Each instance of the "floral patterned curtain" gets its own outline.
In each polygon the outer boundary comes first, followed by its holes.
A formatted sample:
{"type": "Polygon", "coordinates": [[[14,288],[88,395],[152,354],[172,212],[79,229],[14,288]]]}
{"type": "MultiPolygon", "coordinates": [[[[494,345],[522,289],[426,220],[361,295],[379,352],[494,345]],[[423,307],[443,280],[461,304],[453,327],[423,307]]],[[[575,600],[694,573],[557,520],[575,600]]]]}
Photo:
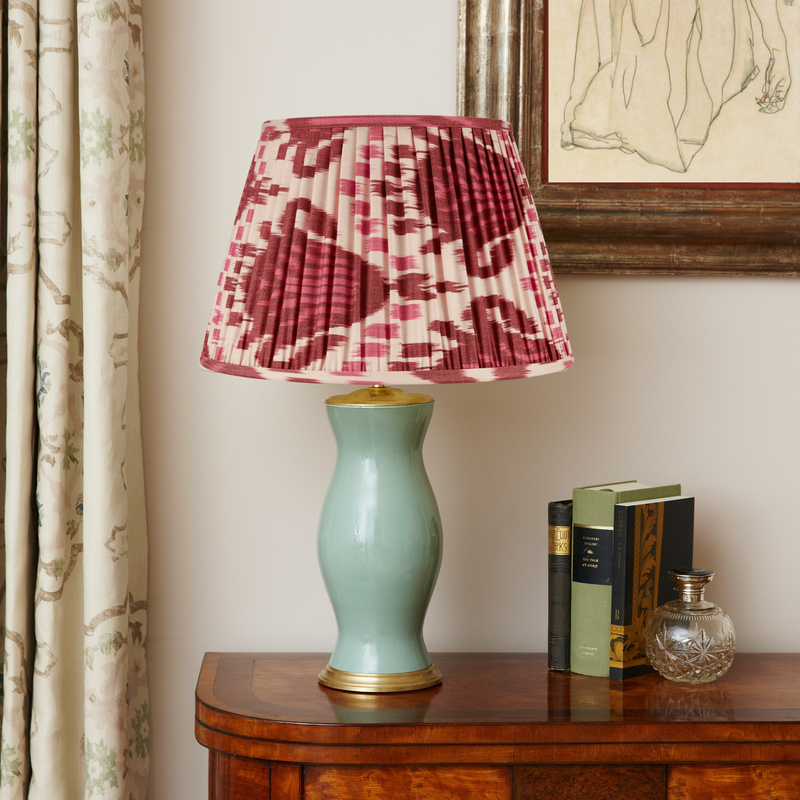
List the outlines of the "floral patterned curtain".
{"type": "Polygon", "coordinates": [[[0,732],[0,800],[144,799],[148,761],[148,702],[145,664],[147,555],[137,376],[138,272],[144,179],[144,115],[141,9],[130,0],[0,0],[3,6],[2,67],[2,164],[0,237],[6,245],[3,391],[5,405],[3,562],[0,619],[4,626],[3,702],[0,732]]]}

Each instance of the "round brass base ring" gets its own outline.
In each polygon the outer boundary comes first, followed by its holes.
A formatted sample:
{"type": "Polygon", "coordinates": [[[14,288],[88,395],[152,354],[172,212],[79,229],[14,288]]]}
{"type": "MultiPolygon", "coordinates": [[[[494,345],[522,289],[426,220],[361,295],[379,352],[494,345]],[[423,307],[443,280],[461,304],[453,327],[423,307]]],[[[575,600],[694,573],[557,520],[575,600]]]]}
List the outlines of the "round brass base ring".
{"type": "Polygon", "coordinates": [[[356,673],[344,671],[333,668],[329,665],[319,674],[318,679],[320,683],[328,687],[344,691],[364,693],[383,693],[413,691],[431,687],[436,685],[442,681],[442,673],[432,664],[426,668],[410,672],[398,673],[372,674],[356,673]]]}

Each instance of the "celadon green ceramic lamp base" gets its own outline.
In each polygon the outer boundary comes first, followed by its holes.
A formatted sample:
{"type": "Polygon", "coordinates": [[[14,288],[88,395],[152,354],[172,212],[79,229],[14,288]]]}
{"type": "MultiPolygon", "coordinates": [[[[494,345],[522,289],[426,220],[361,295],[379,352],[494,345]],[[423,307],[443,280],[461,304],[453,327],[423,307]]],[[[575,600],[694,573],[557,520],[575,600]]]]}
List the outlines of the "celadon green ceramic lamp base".
{"type": "Polygon", "coordinates": [[[377,385],[326,400],[326,406],[339,450],[335,471],[324,503],[319,527],[318,550],[320,567],[338,624],[338,639],[327,668],[318,676],[321,683],[332,688],[365,693],[409,691],[439,684],[442,676],[432,663],[422,636],[424,619],[441,564],[442,532],[437,504],[422,459],[422,444],[432,415],[433,399],[377,385]]]}

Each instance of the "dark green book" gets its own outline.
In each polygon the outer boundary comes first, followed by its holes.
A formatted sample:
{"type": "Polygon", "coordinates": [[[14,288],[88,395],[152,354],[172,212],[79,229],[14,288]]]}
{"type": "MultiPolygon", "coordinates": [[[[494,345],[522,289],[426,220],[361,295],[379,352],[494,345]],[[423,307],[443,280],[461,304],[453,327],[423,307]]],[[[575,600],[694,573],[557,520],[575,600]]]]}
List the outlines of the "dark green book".
{"type": "Polygon", "coordinates": [[[694,497],[678,496],[616,504],[614,514],[614,557],[612,575],[611,649],[609,677],[623,679],[653,672],[646,655],[644,630],[654,610],[667,601],[678,597],[677,585],[669,578],[669,569],[692,566],[693,551],[694,497]]]}
{"type": "Polygon", "coordinates": [[[549,502],[548,507],[548,669],[563,671],[569,670],[570,640],[571,558],[570,554],[572,511],[572,500],[549,502]]]}
{"type": "Polygon", "coordinates": [[[614,506],[618,503],[680,495],[680,485],[650,486],[633,481],[617,483],[577,488],[573,491],[572,580],[571,592],[571,647],[570,670],[585,675],[609,677],[614,514],[614,506]]]}

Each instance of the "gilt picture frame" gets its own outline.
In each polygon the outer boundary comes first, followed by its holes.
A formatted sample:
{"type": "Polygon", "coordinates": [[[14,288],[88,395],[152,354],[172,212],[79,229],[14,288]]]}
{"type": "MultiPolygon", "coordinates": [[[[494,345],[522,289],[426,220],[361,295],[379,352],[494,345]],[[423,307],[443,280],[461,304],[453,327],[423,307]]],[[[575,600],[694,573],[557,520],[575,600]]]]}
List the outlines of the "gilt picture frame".
{"type": "MultiPolygon", "coordinates": [[[[561,144],[559,129],[571,113],[563,97],[551,96],[551,70],[572,70],[571,85],[577,85],[575,29],[564,32],[555,25],[549,28],[548,0],[458,0],[458,113],[465,116],[500,117],[512,123],[540,218],[554,270],[558,273],[735,276],[743,275],[796,277],[800,272],[800,183],[776,180],[774,173],[760,177],[758,161],[746,180],[707,180],[698,166],[699,157],[681,174],[681,164],[668,170],[649,153],[642,155],[631,147],[626,133],[622,153],[612,154],[623,167],[618,181],[577,174],[575,180],[562,169],[557,180],[550,180],[551,155],[561,144]],[[629,178],[624,171],[644,158],[655,179],[629,178]]],[[[794,91],[778,97],[780,114],[800,108],[800,62],[798,58],[794,91]]],[[[746,111],[758,116],[758,90],[768,82],[764,68],[751,87],[756,101],[746,111]]],[[[592,127],[580,124],[572,126],[578,138],[592,127]]],[[[579,14],[596,0],[578,0],[579,14]]],[[[755,0],[726,0],[750,8],[755,0]]],[[[790,145],[800,151],[800,128],[790,145]]],[[[620,0],[613,7],[622,9],[634,0],[620,0]]],[[[592,154],[581,150],[576,148],[583,160],[591,160],[592,154]]],[[[743,68],[745,87],[754,80],[743,68]]],[[[715,137],[724,123],[716,122],[715,137]]],[[[680,0],[685,4],[703,0],[680,0]]],[[[609,135],[600,142],[606,147],[609,135]]]]}

